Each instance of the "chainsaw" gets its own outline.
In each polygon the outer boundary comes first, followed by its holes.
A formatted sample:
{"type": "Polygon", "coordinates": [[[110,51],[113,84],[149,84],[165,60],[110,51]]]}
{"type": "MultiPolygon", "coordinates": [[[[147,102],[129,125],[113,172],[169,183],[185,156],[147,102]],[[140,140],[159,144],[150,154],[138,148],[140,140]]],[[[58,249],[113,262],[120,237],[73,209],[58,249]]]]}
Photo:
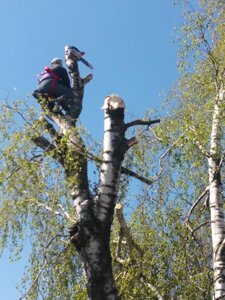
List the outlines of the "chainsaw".
{"type": "Polygon", "coordinates": [[[85,52],[80,51],[77,47],[73,46],[65,46],[65,51],[68,56],[75,56],[80,58],[78,60],[85,64],[85,65],[91,69],[94,69],[92,65],[86,60],[81,56],[84,56],[85,52]]]}

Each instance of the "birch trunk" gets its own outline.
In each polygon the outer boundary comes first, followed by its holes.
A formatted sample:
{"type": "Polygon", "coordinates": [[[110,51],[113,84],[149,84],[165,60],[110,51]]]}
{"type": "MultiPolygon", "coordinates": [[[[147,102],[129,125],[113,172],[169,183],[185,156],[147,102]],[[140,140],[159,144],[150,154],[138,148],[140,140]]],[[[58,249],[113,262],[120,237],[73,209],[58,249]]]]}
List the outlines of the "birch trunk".
{"type": "Polygon", "coordinates": [[[208,159],[209,171],[209,184],[210,204],[211,224],[213,255],[214,281],[214,299],[225,299],[225,231],[223,199],[222,198],[222,185],[220,175],[221,148],[222,130],[222,103],[224,100],[224,88],[222,84],[218,92],[218,96],[214,107],[214,111],[212,125],[211,136],[210,155],[208,159]]]}
{"type": "Polygon", "coordinates": [[[124,137],[125,132],[124,127],[124,102],[117,96],[107,97],[104,107],[105,111],[103,161],[101,168],[100,181],[98,192],[96,199],[91,201],[87,199],[88,205],[84,205],[84,201],[77,201],[75,198],[75,208],[77,213],[82,217],[73,229],[72,238],[81,257],[83,262],[87,280],[88,300],[115,300],[119,299],[118,294],[114,280],[112,269],[112,260],[110,250],[110,230],[113,218],[115,204],[117,196],[121,164],[123,159],[126,147],[126,141],[124,137]],[[85,210],[85,214],[80,213],[85,210]]]}

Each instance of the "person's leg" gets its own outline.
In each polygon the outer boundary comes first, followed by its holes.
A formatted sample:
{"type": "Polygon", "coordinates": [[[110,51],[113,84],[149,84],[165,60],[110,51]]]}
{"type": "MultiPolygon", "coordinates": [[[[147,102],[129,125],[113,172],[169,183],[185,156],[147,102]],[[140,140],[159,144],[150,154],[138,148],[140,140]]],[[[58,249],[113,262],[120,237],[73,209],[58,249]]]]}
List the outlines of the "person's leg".
{"type": "Polygon", "coordinates": [[[55,102],[58,104],[60,104],[63,109],[64,111],[65,109],[66,115],[67,115],[74,119],[76,119],[79,117],[82,107],[81,98],[77,93],[76,95],[72,89],[67,87],[60,84],[56,84],[54,93],[56,96],[55,102]]]}
{"type": "Polygon", "coordinates": [[[44,110],[52,110],[54,106],[54,103],[50,100],[52,100],[52,98],[50,94],[50,89],[52,80],[50,79],[46,79],[39,84],[38,88],[34,91],[32,95],[35,97],[40,104],[44,110]]]}
{"type": "Polygon", "coordinates": [[[50,91],[52,79],[48,79],[44,80],[40,83],[38,87],[35,91],[36,93],[43,94],[48,94],[49,96],[50,92],[50,91]]]}
{"type": "Polygon", "coordinates": [[[68,86],[61,85],[63,84],[56,83],[55,87],[54,88],[54,94],[55,98],[62,97],[60,96],[65,96],[65,98],[73,98],[75,96],[72,89],[67,87],[68,86]]]}
{"type": "Polygon", "coordinates": [[[65,111],[66,111],[66,115],[71,117],[74,121],[78,118],[81,112],[82,108],[82,104],[80,100],[80,98],[76,97],[72,98],[65,98],[61,100],[60,104],[65,111]]]}

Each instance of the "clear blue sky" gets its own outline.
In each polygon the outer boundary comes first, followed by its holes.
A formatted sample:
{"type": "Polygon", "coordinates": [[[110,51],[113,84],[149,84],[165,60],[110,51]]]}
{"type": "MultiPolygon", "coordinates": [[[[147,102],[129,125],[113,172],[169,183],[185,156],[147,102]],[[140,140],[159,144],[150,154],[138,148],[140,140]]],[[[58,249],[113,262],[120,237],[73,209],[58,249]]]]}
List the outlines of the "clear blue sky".
{"type": "MultiPolygon", "coordinates": [[[[112,93],[117,93],[126,101],[127,119],[142,117],[148,109],[153,108],[159,109],[163,99],[162,94],[167,91],[178,77],[176,66],[177,62],[177,45],[173,43],[175,27],[179,27],[181,20],[178,7],[173,5],[173,1],[166,0],[47,0],[0,0],[0,100],[7,98],[11,100],[18,98],[27,98],[37,86],[36,74],[42,70],[43,66],[47,66],[53,57],[64,57],[64,45],[74,45],[86,52],[85,58],[94,65],[94,80],[86,87],[83,112],[80,119],[97,140],[101,140],[103,133],[103,113],[100,109],[106,96],[112,93]]],[[[22,264],[18,263],[14,265],[7,261],[7,251],[0,261],[0,299],[7,300],[13,300],[20,299],[15,287],[22,272],[22,264]]],[[[91,71],[81,64],[81,76],[91,71]]],[[[31,95],[27,100],[33,105],[37,105],[31,95]]]]}

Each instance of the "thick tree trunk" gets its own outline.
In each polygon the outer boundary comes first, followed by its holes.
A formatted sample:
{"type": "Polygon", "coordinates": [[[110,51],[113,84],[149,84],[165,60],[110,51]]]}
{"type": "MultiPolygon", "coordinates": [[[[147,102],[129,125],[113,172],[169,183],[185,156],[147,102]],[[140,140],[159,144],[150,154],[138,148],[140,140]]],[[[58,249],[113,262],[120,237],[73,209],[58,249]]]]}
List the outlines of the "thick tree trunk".
{"type": "Polygon", "coordinates": [[[121,164],[123,160],[125,153],[127,149],[127,144],[125,139],[124,120],[124,104],[122,99],[117,96],[112,96],[106,98],[103,108],[105,112],[104,117],[104,134],[103,157],[103,162],[101,167],[100,182],[98,193],[99,198],[97,203],[98,207],[97,213],[98,219],[106,225],[111,225],[115,205],[115,201],[117,196],[121,164]]]}
{"type": "Polygon", "coordinates": [[[77,249],[81,257],[84,267],[86,275],[87,286],[88,300],[115,300],[119,298],[115,284],[112,269],[112,261],[110,252],[109,241],[110,231],[106,228],[97,219],[93,217],[89,222],[79,224],[79,232],[76,240],[74,240],[77,249]]]}
{"type": "Polygon", "coordinates": [[[87,199],[83,202],[75,198],[75,209],[80,218],[78,222],[71,231],[72,239],[77,249],[81,256],[86,274],[87,280],[87,288],[89,300],[114,300],[119,299],[118,293],[116,288],[112,271],[112,261],[110,251],[110,230],[113,218],[115,203],[117,196],[120,171],[121,164],[126,150],[126,140],[124,136],[125,132],[124,121],[124,102],[117,96],[111,96],[106,98],[104,106],[105,113],[104,134],[103,162],[101,167],[100,182],[97,196],[94,200],[87,199]]]}
{"type": "Polygon", "coordinates": [[[218,93],[218,98],[215,104],[214,108],[214,112],[212,124],[211,138],[210,153],[210,157],[208,158],[209,172],[209,185],[210,203],[211,225],[212,236],[213,254],[214,280],[214,295],[215,299],[225,299],[225,231],[223,199],[222,198],[222,185],[220,175],[221,150],[222,128],[221,130],[222,116],[222,103],[224,100],[224,89],[222,85],[218,93]]]}

